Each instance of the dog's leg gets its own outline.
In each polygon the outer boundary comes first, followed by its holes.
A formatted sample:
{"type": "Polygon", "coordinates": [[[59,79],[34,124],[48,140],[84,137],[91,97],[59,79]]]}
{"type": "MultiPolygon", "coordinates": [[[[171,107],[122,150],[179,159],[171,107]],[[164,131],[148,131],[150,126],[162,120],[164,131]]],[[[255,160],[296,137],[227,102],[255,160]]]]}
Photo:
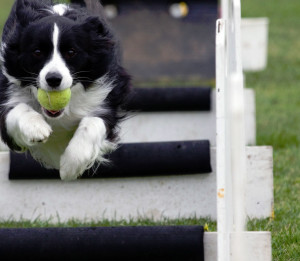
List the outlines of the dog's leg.
{"type": "Polygon", "coordinates": [[[87,169],[93,165],[96,160],[100,158],[103,153],[104,147],[106,142],[106,128],[104,122],[101,118],[95,117],[84,117],[81,121],[73,137],[69,143],[64,153],[61,157],[60,166],[60,176],[62,180],[73,180],[80,176],[87,169]]]}
{"type": "Polygon", "coordinates": [[[52,130],[48,123],[44,120],[43,116],[31,108],[31,107],[24,103],[20,103],[15,107],[8,112],[6,119],[6,124],[7,134],[13,139],[16,144],[22,148],[27,148],[41,142],[46,142],[52,132],[52,130]]]}

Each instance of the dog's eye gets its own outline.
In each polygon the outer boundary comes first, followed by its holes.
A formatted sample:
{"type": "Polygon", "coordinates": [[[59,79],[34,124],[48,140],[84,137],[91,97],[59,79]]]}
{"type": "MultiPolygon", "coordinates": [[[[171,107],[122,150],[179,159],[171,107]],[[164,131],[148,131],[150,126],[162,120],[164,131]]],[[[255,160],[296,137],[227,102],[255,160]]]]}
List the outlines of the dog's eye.
{"type": "Polygon", "coordinates": [[[37,57],[41,57],[42,55],[42,51],[39,49],[37,49],[33,51],[33,55],[37,57]]]}
{"type": "Polygon", "coordinates": [[[67,59],[69,59],[75,56],[76,55],[76,51],[72,48],[68,49],[64,54],[64,57],[67,59]]]}

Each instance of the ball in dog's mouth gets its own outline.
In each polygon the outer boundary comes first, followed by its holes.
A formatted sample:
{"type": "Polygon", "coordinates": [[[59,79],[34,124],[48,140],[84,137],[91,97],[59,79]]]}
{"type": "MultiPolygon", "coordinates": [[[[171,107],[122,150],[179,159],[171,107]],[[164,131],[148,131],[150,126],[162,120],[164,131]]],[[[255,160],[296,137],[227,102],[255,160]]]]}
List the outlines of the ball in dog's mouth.
{"type": "Polygon", "coordinates": [[[64,108],[66,107],[70,100],[71,96],[71,89],[69,88],[59,91],[54,90],[52,91],[47,91],[40,88],[38,90],[37,97],[38,101],[40,104],[45,115],[51,118],[56,118],[60,116],[64,112],[64,108]]]}
{"type": "Polygon", "coordinates": [[[41,106],[54,115],[65,108],[69,102],[71,97],[71,89],[69,88],[62,90],[58,91],[54,90],[53,91],[49,91],[39,88],[37,94],[37,99],[41,106]]]}

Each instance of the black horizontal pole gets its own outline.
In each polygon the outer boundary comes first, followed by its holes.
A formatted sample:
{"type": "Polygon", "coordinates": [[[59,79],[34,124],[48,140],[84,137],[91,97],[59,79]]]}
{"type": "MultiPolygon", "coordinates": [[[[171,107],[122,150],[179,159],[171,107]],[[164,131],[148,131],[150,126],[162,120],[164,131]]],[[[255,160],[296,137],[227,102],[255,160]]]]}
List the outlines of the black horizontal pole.
{"type": "Polygon", "coordinates": [[[126,107],[126,109],[130,110],[139,111],[209,111],[211,108],[211,87],[168,87],[160,88],[154,87],[152,88],[136,88],[134,89],[126,107]]]}
{"type": "MultiPolygon", "coordinates": [[[[210,145],[208,140],[198,140],[194,141],[162,142],[136,143],[120,144],[118,149],[107,157],[112,163],[107,165],[101,164],[99,168],[93,167],[83,174],[82,178],[105,178],[128,177],[140,177],[151,176],[174,175],[198,174],[211,172],[210,153],[210,145]]],[[[9,179],[59,179],[59,175],[58,171],[44,168],[28,154],[10,153],[10,166],[9,179]]]]}
{"type": "Polygon", "coordinates": [[[0,229],[0,246],[1,260],[97,260],[114,260],[112,261],[125,260],[137,261],[154,260],[187,260],[200,261],[204,260],[203,253],[203,227],[199,226],[138,226],[136,227],[93,227],[71,228],[32,228],[0,229]]]}

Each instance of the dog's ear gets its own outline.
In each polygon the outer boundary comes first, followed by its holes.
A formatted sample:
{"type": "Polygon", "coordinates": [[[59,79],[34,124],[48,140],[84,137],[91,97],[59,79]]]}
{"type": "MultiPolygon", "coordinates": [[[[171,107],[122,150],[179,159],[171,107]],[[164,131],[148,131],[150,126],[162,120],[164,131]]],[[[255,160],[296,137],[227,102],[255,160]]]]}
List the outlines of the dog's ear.
{"type": "Polygon", "coordinates": [[[84,30],[89,31],[90,33],[90,31],[94,32],[99,35],[105,36],[108,32],[108,31],[103,21],[101,21],[99,17],[95,16],[93,16],[88,18],[84,21],[83,26],[84,30]]]}
{"type": "Polygon", "coordinates": [[[46,8],[45,4],[41,1],[18,0],[17,0],[16,5],[16,16],[19,23],[24,27],[25,27],[30,23],[49,15],[49,13],[46,8]]]}

